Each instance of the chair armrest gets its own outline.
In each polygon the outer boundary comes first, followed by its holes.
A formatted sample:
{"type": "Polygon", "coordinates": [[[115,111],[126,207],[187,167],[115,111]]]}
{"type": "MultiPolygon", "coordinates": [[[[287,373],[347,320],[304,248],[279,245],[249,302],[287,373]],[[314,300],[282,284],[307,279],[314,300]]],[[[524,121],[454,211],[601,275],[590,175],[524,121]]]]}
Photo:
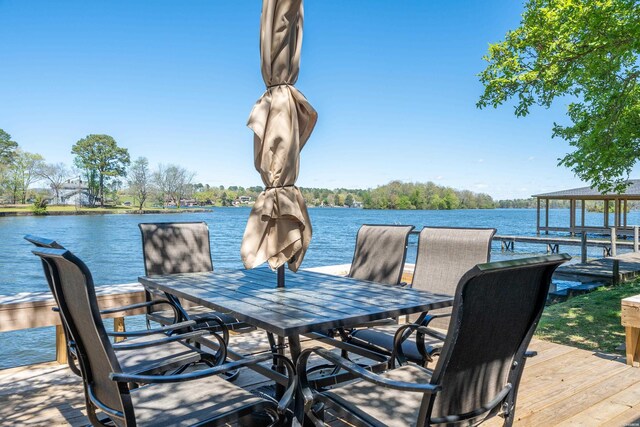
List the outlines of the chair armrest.
{"type": "Polygon", "coordinates": [[[315,353],[333,364],[342,368],[359,378],[377,385],[387,388],[410,392],[419,392],[427,394],[432,394],[442,390],[439,385],[398,381],[387,378],[374,373],[340,356],[320,347],[315,347],[303,351],[299,357],[296,368],[299,379],[300,386],[309,388],[308,381],[306,375],[306,367],[309,356],[313,353],[315,353]]]}
{"type": "Polygon", "coordinates": [[[278,402],[277,410],[279,414],[283,415],[291,404],[294,397],[298,386],[298,382],[295,371],[295,368],[291,360],[286,357],[286,356],[278,354],[271,354],[272,361],[274,359],[278,359],[282,361],[287,371],[288,381],[287,388],[281,399],[278,402]]]}
{"type": "Polygon", "coordinates": [[[265,355],[242,359],[237,361],[230,362],[217,366],[184,374],[170,375],[143,375],[123,373],[110,373],[109,378],[114,381],[127,383],[131,382],[136,383],[143,383],[147,384],[156,383],[160,384],[167,383],[181,382],[199,379],[214,375],[218,375],[229,371],[271,360],[273,356],[270,353],[265,355]]]}
{"type": "Polygon", "coordinates": [[[134,337],[145,336],[154,334],[159,333],[163,333],[172,332],[176,330],[186,328],[190,328],[196,325],[196,321],[191,320],[187,321],[152,329],[126,332],[128,331],[120,332],[107,332],[107,336],[118,337],[134,337]]]}
{"type": "Polygon", "coordinates": [[[433,351],[428,350],[424,341],[424,335],[428,335],[439,340],[445,341],[446,335],[422,325],[413,323],[415,324],[407,324],[398,328],[394,336],[394,342],[391,357],[389,362],[392,370],[395,366],[396,359],[401,365],[406,363],[408,359],[407,359],[402,348],[402,344],[416,331],[416,346],[423,359],[423,364],[433,361],[432,355],[433,351]]]}
{"type": "Polygon", "coordinates": [[[196,329],[201,330],[208,330],[215,333],[221,332],[224,340],[228,345],[229,339],[229,330],[226,324],[222,320],[221,318],[211,313],[202,318],[199,318],[197,322],[199,325],[207,322],[212,321],[218,325],[216,326],[196,326],[196,329]]]}
{"type": "Polygon", "coordinates": [[[118,351],[129,350],[133,350],[155,346],[177,341],[197,338],[206,335],[209,331],[196,331],[185,333],[186,334],[168,336],[157,340],[147,341],[137,343],[129,343],[125,342],[121,343],[116,343],[112,345],[113,349],[118,351]]]}
{"type": "Polygon", "coordinates": [[[434,319],[441,318],[450,317],[452,313],[447,313],[429,314],[429,312],[419,324],[422,326],[428,326],[430,322],[434,320],[434,319]]]}
{"type": "Polygon", "coordinates": [[[282,355],[265,354],[265,355],[248,358],[244,358],[240,360],[226,363],[215,367],[183,374],[173,375],[141,375],[121,373],[110,373],[109,377],[114,381],[128,383],[128,382],[149,384],[156,383],[168,383],[190,381],[221,374],[230,371],[268,361],[270,361],[275,357],[283,361],[288,374],[288,383],[287,388],[277,407],[279,413],[283,414],[290,405],[297,389],[297,381],[293,364],[289,359],[282,355]]]}
{"type": "Polygon", "coordinates": [[[101,309],[100,314],[110,314],[130,310],[164,304],[171,306],[174,312],[174,317],[177,312],[175,305],[171,301],[162,299],[156,299],[158,300],[147,301],[108,309],[102,310],[101,309]]]}
{"type": "Polygon", "coordinates": [[[417,333],[418,332],[424,335],[427,335],[440,340],[443,341],[445,340],[447,335],[446,334],[428,327],[422,326],[417,329],[417,333]]]}

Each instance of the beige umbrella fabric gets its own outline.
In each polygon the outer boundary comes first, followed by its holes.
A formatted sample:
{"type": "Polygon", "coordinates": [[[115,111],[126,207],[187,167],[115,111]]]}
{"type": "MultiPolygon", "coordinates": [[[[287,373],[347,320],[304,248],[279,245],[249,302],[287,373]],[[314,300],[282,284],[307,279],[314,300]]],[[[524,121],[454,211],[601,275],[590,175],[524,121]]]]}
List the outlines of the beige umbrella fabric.
{"type": "Polygon", "coordinates": [[[262,77],[268,88],[252,109],[247,125],[254,133],[254,163],[266,188],[257,198],[249,217],[241,246],[241,257],[246,268],[253,268],[267,261],[273,270],[287,263],[292,271],[297,271],[303,259],[312,235],[311,224],[302,194],[295,185],[298,176],[300,152],[309,138],[317,120],[317,114],[301,92],[293,86],[298,79],[303,23],[303,0],[264,0],[261,18],[260,45],[262,77]]]}

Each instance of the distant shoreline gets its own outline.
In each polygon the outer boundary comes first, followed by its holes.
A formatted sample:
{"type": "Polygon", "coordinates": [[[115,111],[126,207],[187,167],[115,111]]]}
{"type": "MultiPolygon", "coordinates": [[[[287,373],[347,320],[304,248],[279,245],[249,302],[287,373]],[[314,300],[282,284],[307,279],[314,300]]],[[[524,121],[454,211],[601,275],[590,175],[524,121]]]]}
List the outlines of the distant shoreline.
{"type": "Polygon", "coordinates": [[[48,211],[43,214],[36,214],[30,210],[12,210],[2,211],[0,208],[0,217],[36,216],[75,216],[98,215],[111,215],[132,214],[136,215],[157,214],[171,214],[194,213],[200,213],[213,212],[213,209],[207,208],[172,209],[145,209],[141,211],[134,209],[103,209],[98,208],[94,209],[84,209],[76,211],[72,210],[67,211],[63,210],[56,210],[48,211]]]}

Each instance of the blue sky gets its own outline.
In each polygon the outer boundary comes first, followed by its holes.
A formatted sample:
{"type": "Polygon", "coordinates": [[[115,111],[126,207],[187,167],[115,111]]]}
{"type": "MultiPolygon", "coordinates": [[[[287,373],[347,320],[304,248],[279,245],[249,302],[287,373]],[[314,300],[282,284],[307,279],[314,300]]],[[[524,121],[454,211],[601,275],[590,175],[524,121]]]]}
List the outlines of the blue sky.
{"type": "MultiPolygon", "coordinates": [[[[508,29],[518,26],[523,3],[511,0],[392,1],[372,0],[306,0],[305,27],[300,78],[297,85],[319,113],[318,124],[302,154],[299,186],[369,188],[395,180],[427,182],[487,193],[496,198],[527,197],[532,194],[583,185],[570,171],[557,165],[557,159],[570,150],[565,142],[550,137],[553,121],[564,122],[565,105],[560,103],[548,110],[537,108],[527,118],[515,118],[512,106],[480,111],[474,106],[483,89],[476,75],[485,67],[482,58],[489,43],[500,40],[508,29]]],[[[135,158],[146,155],[152,166],[174,162],[196,172],[196,181],[216,185],[261,185],[253,165],[252,134],[245,124],[252,106],[264,91],[258,60],[260,0],[214,1],[44,1],[0,0],[0,126],[27,151],[41,153],[48,162],[72,163],[71,146],[89,133],[108,133],[135,158]]]]}

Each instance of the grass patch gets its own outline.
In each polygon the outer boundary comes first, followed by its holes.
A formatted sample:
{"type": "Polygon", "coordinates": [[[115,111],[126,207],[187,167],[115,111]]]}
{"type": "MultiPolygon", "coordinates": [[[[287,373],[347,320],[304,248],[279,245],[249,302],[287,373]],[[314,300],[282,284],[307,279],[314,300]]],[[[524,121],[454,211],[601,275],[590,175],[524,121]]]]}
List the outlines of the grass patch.
{"type": "Polygon", "coordinates": [[[612,287],[601,288],[590,293],[574,297],[564,302],[551,305],[546,307],[536,333],[536,337],[545,340],[588,350],[612,353],[622,353],[615,348],[625,342],[625,332],[620,322],[621,306],[621,299],[627,297],[640,294],[640,279],[633,282],[612,287]]]}

